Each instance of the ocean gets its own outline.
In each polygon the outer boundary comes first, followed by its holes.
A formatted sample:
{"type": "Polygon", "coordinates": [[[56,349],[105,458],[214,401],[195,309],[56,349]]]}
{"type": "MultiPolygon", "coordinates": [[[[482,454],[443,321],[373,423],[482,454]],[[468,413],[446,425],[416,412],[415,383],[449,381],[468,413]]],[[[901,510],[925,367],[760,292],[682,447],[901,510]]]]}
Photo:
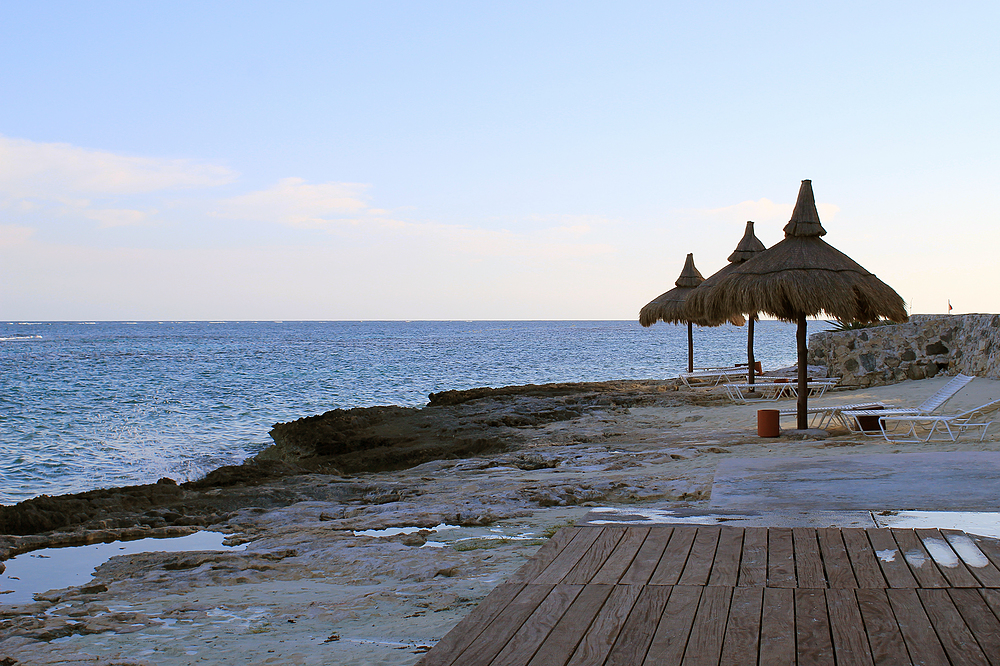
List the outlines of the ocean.
{"type": "MultiPolygon", "coordinates": [[[[338,321],[334,322],[13,322],[0,324],[0,504],[10,504],[42,494],[54,495],[104,487],[152,482],[166,475],[178,481],[192,480],[221,465],[237,463],[269,446],[271,425],[335,409],[390,404],[413,406],[426,405],[428,393],[451,389],[543,383],[674,377],[686,368],[686,327],[663,324],[644,329],[636,321],[338,321]]],[[[746,359],[746,327],[695,328],[695,366],[729,365],[746,359]]],[[[755,326],[756,356],[767,370],[795,363],[795,326],[764,320],[755,326]]],[[[826,321],[810,321],[810,332],[829,327],[826,321]]]]}

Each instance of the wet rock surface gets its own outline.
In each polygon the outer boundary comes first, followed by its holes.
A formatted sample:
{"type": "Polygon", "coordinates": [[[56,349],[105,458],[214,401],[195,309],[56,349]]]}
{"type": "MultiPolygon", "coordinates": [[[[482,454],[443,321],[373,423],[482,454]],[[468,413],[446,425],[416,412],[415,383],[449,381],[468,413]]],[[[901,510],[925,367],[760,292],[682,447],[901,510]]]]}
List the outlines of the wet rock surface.
{"type": "Polygon", "coordinates": [[[426,408],[381,407],[332,410],[323,414],[275,425],[271,432],[275,445],[256,457],[261,460],[280,460],[322,472],[347,474],[403,469],[431,460],[463,457],[516,450],[525,444],[524,429],[537,428],[553,422],[577,419],[592,411],[648,404],[663,404],[678,400],[675,382],[615,382],[533,385],[498,388],[481,388],[431,394],[426,408]]]}
{"type": "MultiPolygon", "coordinates": [[[[379,407],[338,410],[275,425],[271,432],[275,444],[241,465],[221,467],[199,480],[178,485],[170,479],[147,485],[105,489],[54,497],[42,496],[11,506],[0,506],[0,535],[27,535],[86,530],[131,530],[187,526],[207,526],[224,522],[232,511],[246,507],[272,508],[308,500],[361,499],[373,504],[394,500],[394,495],[342,477],[346,475],[405,469],[431,460],[452,459],[517,450],[527,445],[532,431],[549,423],[579,419],[592,412],[645,404],[676,404],[684,401],[673,382],[615,382],[474,389],[433,394],[426,408],[379,407]],[[319,473],[333,477],[319,484],[307,478],[295,482],[290,478],[319,473]]],[[[540,469],[552,464],[537,457],[521,456],[515,464],[522,469],[540,469]]],[[[0,560],[15,554],[10,539],[0,539],[0,560]]]]}
{"type": "MultiPolygon", "coordinates": [[[[568,390],[565,386],[447,393],[424,410],[392,409],[299,420],[267,454],[234,468],[223,468],[192,484],[159,484],[38,500],[31,511],[57,517],[63,500],[67,517],[56,529],[2,538],[6,554],[54,545],[143,536],[174,536],[206,527],[226,534],[226,544],[245,546],[246,550],[218,552],[156,552],[112,557],[82,586],[43,592],[28,604],[0,604],[0,656],[26,664],[188,664],[193,663],[412,664],[561,527],[574,523],[595,507],[705,508],[709,501],[716,467],[725,457],[828,456],[833,452],[887,452],[884,443],[837,434],[825,440],[756,437],[756,405],[735,406],[709,391],[678,389],[667,382],[616,382],[568,390]],[[377,449],[416,447],[406,467],[385,467],[382,452],[364,459],[366,440],[377,449]],[[480,438],[498,443],[478,454],[460,455],[446,442],[480,438]],[[350,433],[325,444],[322,432],[350,433]]],[[[3,521],[15,515],[22,505],[4,508],[3,521]]]]}

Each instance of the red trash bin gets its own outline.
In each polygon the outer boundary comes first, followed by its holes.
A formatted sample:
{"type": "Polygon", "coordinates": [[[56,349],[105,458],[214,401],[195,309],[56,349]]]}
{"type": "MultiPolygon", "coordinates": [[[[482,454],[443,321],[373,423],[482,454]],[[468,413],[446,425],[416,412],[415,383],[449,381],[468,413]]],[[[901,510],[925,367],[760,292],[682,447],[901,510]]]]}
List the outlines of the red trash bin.
{"type": "MultiPolygon", "coordinates": [[[[866,432],[876,432],[881,430],[879,423],[880,417],[881,416],[875,415],[856,416],[860,430],[866,432]]],[[[868,408],[871,410],[881,410],[885,408],[881,406],[868,408]]]]}
{"type": "Polygon", "coordinates": [[[775,409],[761,409],[757,411],[758,419],[758,436],[763,437],[780,437],[779,414],[779,410],[775,409]]]}

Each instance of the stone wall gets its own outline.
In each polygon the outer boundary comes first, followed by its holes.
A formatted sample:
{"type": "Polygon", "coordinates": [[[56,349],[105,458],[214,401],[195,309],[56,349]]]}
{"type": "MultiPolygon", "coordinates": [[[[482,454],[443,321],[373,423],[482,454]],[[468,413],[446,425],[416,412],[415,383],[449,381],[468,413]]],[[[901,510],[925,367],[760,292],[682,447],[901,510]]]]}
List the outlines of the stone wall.
{"type": "Polygon", "coordinates": [[[921,379],[943,373],[954,375],[958,373],[1000,379],[1000,315],[986,314],[962,315],[911,315],[909,323],[838,332],[823,332],[810,335],[808,363],[828,366],[829,375],[842,377],[841,385],[860,387],[889,384],[908,379],[921,379]]]}

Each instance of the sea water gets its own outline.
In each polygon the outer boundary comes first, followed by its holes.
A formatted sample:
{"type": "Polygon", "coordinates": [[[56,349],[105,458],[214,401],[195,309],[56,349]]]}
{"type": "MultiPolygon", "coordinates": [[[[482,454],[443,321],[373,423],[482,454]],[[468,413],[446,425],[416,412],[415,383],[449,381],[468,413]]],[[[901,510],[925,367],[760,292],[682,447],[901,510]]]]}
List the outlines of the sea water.
{"type": "MultiPolygon", "coordinates": [[[[518,321],[371,322],[0,322],[0,503],[9,504],[42,494],[54,495],[102,487],[152,482],[165,476],[181,481],[193,479],[218,466],[237,463],[272,443],[268,434],[273,424],[340,408],[393,404],[415,406],[426,404],[428,393],[446,390],[540,383],[676,377],[687,364],[687,327],[661,324],[645,329],[633,321],[518,321]]],[[[725,326],[694,329],[695,365],[730,365],[746,359],[746,327],[725,326]]],[[[764,320],[756,325],[754,350],[766,369],[791,365],[795,360],[795,326],[764,320]]],[[[827,329],[827,321],[809,321],[811,331],[827,329]]]]}

